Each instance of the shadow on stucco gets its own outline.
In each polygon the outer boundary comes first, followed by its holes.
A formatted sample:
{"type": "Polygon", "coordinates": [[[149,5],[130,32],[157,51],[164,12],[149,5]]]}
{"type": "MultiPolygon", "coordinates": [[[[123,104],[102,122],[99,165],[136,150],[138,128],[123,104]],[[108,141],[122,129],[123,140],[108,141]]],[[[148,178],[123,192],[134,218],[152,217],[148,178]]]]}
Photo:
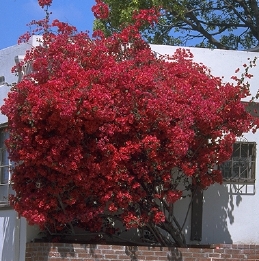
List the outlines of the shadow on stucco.
{"type": "Polygon", "coordinates": [[[1,237],[3,238],[2,253],[0,260],[3,261],[18,260],[16,256],[14,256],[18,254],[17,252],[19,245],[16,245],[20,243],[16,241],[15,240],[15,236],[17,236],[15,232],[15,225],[14,220],[10,216],[6,215],[7,216],[1,216],[0,218],[4,221],[2,222],[1,223],[2,227],[0,228],[0,232],[2,229],[2,233],[1,237]]]}
{"type": "Polygon", "coordinates": [[[205,237],[203,237],[203,242],[207,244],[211,244],[224,243],[229,244],[233,243],[231,236],[228,229],[228,224],[232,224],[235,222],[234,211],[235,207],[238,207],[242,201],[242,195],[236,188],[229,184],[225,184],[221,185],[216,184],[209,188],[204,194],[204,206],[203,225],[205,237]]]}
{"type": "Polygon", "coordinates": [[[205,234],[205,237],[203,236],[203,242],[207,244],[211,244],[224,243],[228,244],[233,243],[231,236],[228,229],[228,219],[230,224],[234,222],[233,210],[234,210],[233,196],[229,193],[229,189],[227,185],[221,185],[215,184],[208,189],[204,194],[204,204],[203,227],[203,235],[205,234]]]}

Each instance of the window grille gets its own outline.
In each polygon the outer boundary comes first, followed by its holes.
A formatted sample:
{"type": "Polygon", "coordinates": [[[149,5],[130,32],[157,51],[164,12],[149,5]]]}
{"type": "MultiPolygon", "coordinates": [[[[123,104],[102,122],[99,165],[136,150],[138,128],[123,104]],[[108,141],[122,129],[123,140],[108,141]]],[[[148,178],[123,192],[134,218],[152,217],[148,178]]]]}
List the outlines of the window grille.
{"type": "Polygon", "coordinates": [[[9,195],[11,194],[12,188],[11,190],[11,186],[10,177],[11,179],[10,170],[10,165],[11,167],[10,161],[8,157],[8,153],[5,145],[5,141],[8,137],[8,132],[3,128],[1,129],[0,130],[0,206],[4,206],[9,205],[9,195]]]}
{"type": "Polygon", "coordinates": [[[236,142],[233,146],[233,151],[231,159],[227,161],[220,165],[220,168],[222,172],[223,178],[223,180],[228,181],[251,181],[251,182],[255,181],[255,172],[256,150],[256,142],[238,141],[240,142],[236,142]]]}

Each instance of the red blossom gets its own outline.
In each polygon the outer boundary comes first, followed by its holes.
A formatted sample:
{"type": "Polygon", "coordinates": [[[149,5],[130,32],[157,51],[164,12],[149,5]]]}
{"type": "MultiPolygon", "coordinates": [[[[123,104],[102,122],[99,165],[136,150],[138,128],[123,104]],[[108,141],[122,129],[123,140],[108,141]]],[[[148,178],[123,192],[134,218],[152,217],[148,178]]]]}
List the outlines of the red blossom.
{"type": "Polygon", "coordinates": [[[182,195],[182,191],[168,191],[166,195],[166,198],[167,202],[172,204],[173,203],[180,199],[182,195]]]}
{"type": "Polygon", "coordinates": [[[160,15],[158,8],[151,8],[149,9],[143,9],[138,11],[133,14],[133,19],[134,19],[137,26],[140,26],[144,24],[142,23],[147,23],[152,26],[156,24],[160,15]]]}
{"type": "Polygon", "coordinates": [[[50,6],[52,4],[52,0],[38,0],[38,4],[43,8],[45,6],[50,6]]]}
{"type": "Polygon", "coordinates": [[[107,19],[109,15],[109,9],[108,5],[103,2],[100,0],[96,0],[96,6],[95,4],[92,8],[92,12],[93,12],[95,17],[98,19],[107,19]]]}

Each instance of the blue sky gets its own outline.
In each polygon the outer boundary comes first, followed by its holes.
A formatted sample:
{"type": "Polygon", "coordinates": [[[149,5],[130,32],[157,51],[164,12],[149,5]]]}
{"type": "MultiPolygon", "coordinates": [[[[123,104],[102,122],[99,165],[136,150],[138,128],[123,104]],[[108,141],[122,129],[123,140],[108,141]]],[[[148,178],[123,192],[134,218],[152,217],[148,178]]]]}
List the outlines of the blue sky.
{"type": "MultiPolygon", "coordinates": [[[[2,49],[17,43],[18,37],[30,29],[26,25],[32,20],[36,20],[44,18],[44,11],[40,7],[37,0],[1,0],[1,11],[0,30],[1,34],[0,41],[0,49],[2,49]]],[[[94,18],[91,9],[95,2],[94,0],[53,0],[53,4],[50,9],[52,12],[52,18],[57,18],[63,21],[75,26],[80,30],[84,31],[87,30],[92,31],[92,27],[94,18]]]]}

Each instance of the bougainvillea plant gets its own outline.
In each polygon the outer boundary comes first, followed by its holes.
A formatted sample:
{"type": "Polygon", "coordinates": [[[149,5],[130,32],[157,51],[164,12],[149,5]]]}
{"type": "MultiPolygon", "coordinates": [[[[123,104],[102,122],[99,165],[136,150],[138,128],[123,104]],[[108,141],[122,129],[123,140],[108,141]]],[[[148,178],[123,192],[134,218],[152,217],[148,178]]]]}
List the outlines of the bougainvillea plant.
{"type": "MultiPolygon", "coordinates": [[[[249,90],[240,84],[223,83],[220,78],[213,77],[205,66],[192,61],[192,54],[187,50],[180,50],[169,56],[157,56],[141,38],[139,31],[143,20],[152,23],[156,22],[158,14],[155,10],[145,10],[135,16],[135,24],[127,26],[121,32],[105,38],[100,32],[94,32],[94,38],[90,38],[87,33],[77,31],[76,28],[57,20],[50,23],[48,19],[38,22],[38,32],[43,29],[41,44],[27,52],[23,63],[18,65],[14,70],[19,71],[21,66],[30,65],[33,70],[12,88],[1,110],[8,118],[10,137],[7,143],[11,160],[16,163],[13,169],[12,181],[16,194],[11,197],[12,204],[17,212],[28,220],[29,224],[35,224],[54,233],[70,230],[73,234],[75,226],[91,232],[113,233],[117,219],[127,229],[144,227],[153,233],[157,242],[163,245],[169,245],[173,242],[181,246],[185,245],[184,235],[171,210],[174,203],[193,191],[197,188],[204,189],[216,182],[221,183],[223,175],[214,167],[230,158],[235,137],[254,128],[255,123],[240,101],[249,94],[249,90]]],[[[100,1],[92,8],[97,17],[107,17],[109,9],[100,1]]],[[[52,2],[42,0],[38,2],[42,7],[49,6],[52,2]]]]}

